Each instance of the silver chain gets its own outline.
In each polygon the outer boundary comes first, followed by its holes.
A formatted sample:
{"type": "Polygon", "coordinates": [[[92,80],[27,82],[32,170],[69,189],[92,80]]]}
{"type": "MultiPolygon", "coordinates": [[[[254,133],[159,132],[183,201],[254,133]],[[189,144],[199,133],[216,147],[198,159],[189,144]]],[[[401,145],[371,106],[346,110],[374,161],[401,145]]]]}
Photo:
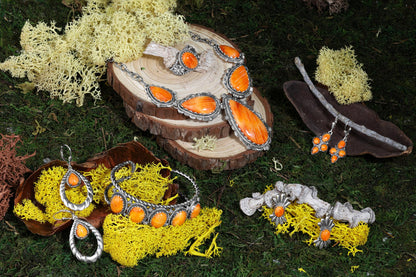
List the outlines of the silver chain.
{"type": "Polygon", "coordinates": [[[213,47],[219,44],[214,40],[205,38],[204,38],[197,34],[190,31],[189,33],[191,37],[191,39],[197,42],[202,42],[207,44],[213,47]]]}
{"type": "Polygon", "coordinates": [[[126,64],[113,61],[112,61],[115,66],[126,73],[132,78],[144,86],[146,86],[148,85],[138,73],[132,71],[127,68],[126,64]]]}

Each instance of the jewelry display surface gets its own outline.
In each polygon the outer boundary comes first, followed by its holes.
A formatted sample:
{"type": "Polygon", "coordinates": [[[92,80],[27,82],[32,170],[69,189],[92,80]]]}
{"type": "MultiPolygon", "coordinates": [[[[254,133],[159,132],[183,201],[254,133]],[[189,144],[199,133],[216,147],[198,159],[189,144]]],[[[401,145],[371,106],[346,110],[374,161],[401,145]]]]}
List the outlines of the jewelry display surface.
{"type": "MultiPolygon", "coordinates": [[[[206,60],[201,59],[201,70],[190,71],[182,75],[175,75],[165,66],[166,58],[152,55],[145,55],[139,59],[125,64],[127,71],[122,69],[115,63],[108,63],[108,81],[123,100],[127,115],[132,118],[133,123],[142,130],[147,131],[157,136],[157,142],[176,159],[197,169],[206,170],[215,168],[232,169],[239,168],[261,156],[263,151],[255,151],[251,150],[268,150],[267,146],[263,148],[252,148],[240,140],[236,135],[230,124],[226,119],[224,110],[217,116],[209,121],[203,121],[190,118],[180,113],[176,107],[159,106],[149,97],[143,84],[158,86],[175,92],[176,99],[180,100],[194,94],[209,93],[222,101],[223,95],[232,95],[224,83],[224,75],[237,65],[223,59],[215,52],[215,48],[207,43],[190,40],[174,46],[178,50],[183,49],[188,45],[193,46],[199,55],[212,57],[206,60]],[[198,150],[193,147],[194,140],[205,136],[213,136],[217,138],[215,150],[198,150]],[[128,71],[136,73],[143,79],[143,83],[137,81],[128,71]]],[[[269,104],[256,89],[252,88],[245,99],[240,100],[249,105],[268,126],[272,126],[273,118],[269,104]]],[[[226,38],[202,26],[190,25],[191,32],[214,41],[219,44],[239,49],[226,38]]],[[[268,140],[267,144],[270,144],[271,132],[269,128],[268,140]]]]}

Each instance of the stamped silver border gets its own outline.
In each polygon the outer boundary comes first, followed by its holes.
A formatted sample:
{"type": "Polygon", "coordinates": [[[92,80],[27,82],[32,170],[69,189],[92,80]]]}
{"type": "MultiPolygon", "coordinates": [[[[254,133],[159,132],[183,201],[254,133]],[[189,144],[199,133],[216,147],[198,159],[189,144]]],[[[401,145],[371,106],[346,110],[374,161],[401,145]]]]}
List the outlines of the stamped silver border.
{"type": "Polygon", "coordinates": [[[178,112],[187,116],[191,118],[192,119],[194,119],[202,121],[210,121],[217,117],[220,114],[221,110],[221,102],[212,94],[208,92],[203,92],[201,93],[197,93],[189,95],[186,97],[180,100],[178,100],[177,104],[177,108],[178,112]],[[206,96],[210,97],[214,100],[216,104],[216,108],[215,109],[212,113],[206,114],[202,114],[191,111],[183,107],[182,104],[186,101],[195,97],[199,97],[200,96],[206,96]]]}
{"type": "Polygon", "coordinates": [[[245,98],[251,95],[253,91],[252,84],[252,80],[249,73],[247,66],[246,66],[242,64],[237,64],[227,70],[223,78],[223,83],[227,89],[234,97],[241,98],[245,98]],[[249,82],[249,86],[245,91],[241,92],[234,89],[230,83],[230,78],[234,71],[241,66],[245,67],[246,70],[248,75],[249,82]]]}
{"type": "Polygon", "coordinates": [[[199,56],[196,51],[194,47],[190,45],[186,45],[182,50],[177,53],[176,59],[174,63],[169,69],[170,71],[176,75],[181,76],[198,68],[200,64],[199,56]],[[198,65],[194,68],[190,68],[185,65],[182,60],[182,57],[184,53],[185,53],[188,52],[192,53],[196,57],[198,61],[198,65]]]}
{"type": "Polygon", "coordinates": [[[228,62],[240,64],[244,63],[244,59],[245,59],[244,53],[241,52],[236,49],[235,47],[223,44],[226,46],[231,47],[237,51],[238,51],[240,55],[238,58],[234,58],[230,57],[223,52],[220,47],[222,45],[216,44],[213,47],[214,50],[217,55],[222,59],[228,62]]]}
{"type": "Polygon", "coordinates": [[[152,103],[156,105],[158,107],[171,107],[175,106],[176,102],[176,92],[172,91],[172,90],[162,86],[154,85],[147,85],[146,83],[145,90],[147,95],[150,99],[152,103]],[[166,90],[171,93],[172,97],[172,99],[171,100],[167,102],[163,102],[157,99],[152,93],[150,87],[158,87],[166,90]]]}

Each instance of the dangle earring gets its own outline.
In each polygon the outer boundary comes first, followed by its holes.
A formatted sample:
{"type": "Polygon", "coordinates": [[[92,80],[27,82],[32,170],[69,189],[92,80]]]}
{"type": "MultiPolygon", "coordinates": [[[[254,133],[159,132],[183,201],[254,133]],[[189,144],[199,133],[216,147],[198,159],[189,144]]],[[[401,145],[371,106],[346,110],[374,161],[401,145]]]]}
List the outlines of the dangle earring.
{"type": "Polygon", "coordinates": [[[344,134],[344,138],[338,142],[338,144],[334,147],[331,148],[329,152],[331,156],[331,163],[335,163],[339,158],[342,158],[346,156],[346,151],[345,149],[347,141],[348,136],[351,130],[351,127],[348,128],[348,131],[347,129],[348,125],[348,121],[345,125],[344,134]]]}
{"type": "Polygon", "coordinates": [[[322,152],[326,152],[328,149],[328,143],[331,138],[332,134],[333,134],[333,130],[337,122],[338,118],[338,116],[336,116],[334,121],[332,122],[331,129],[326,133],[318,137],[314,137],[312,143],[313,141],[313,146],[311,150],[311,154],[314,155],[321,151],[322,152]]]}
{"type": "Polygon", "coordinates": [[[71,163],[72,157],[72,153],[71,149],[68,145],[64,144],[61,148],[61,156],[64,161],[66,161],[64,157],[64,145],[68,149],[69,153],[68,160],[67,159],[68,166],[68,170],[65,174],[60,184],[60,195],[63,202],[65,206],[72,210],[78,211],[83,210],[89,206],[92,201],[93,197],[93,191],[92,187],[88,181],[83,175],[72,168],[71,163]],[[83,183],[87,190],[87,196],[84,202],[80,204],[73,203],[67,198],[66,193],[65,187],[67,184],[70,188],[74,188],[79,186],[83,183]]]}

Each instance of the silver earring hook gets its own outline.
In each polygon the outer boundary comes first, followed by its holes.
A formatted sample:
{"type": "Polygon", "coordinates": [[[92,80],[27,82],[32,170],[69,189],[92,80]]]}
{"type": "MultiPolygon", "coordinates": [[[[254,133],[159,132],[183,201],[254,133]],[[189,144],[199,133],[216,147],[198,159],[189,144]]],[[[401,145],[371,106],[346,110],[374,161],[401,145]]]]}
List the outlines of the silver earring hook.
{"type": "Polygon", "coordinates": [[[65,144],[61,146],[60,155],[61,153],[61,158],[65,161],[67,161],[69,166],[70,166],[70,162],[72,161],[72,151],[70,147],[66,144],[65,144]],[[67,160],[65,159],[64,154],[64,146],[66,147],[69,152],[69,155],[67,160]]]}

